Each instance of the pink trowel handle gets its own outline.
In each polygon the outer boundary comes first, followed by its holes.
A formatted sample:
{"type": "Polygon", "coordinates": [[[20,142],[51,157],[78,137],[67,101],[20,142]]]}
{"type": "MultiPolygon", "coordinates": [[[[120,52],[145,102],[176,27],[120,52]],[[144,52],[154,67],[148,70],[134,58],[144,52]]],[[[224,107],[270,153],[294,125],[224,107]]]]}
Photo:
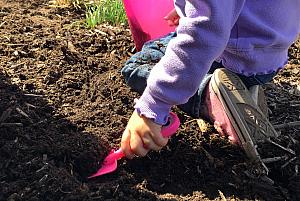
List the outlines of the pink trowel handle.
{"type": "Polygon", "coordinates": [[[180,121],[178,117],[175,113],[171,112],[170,113],[169,119],[167,125],[163,126],[161,132],[162,136],[167,138],[168,137],[169,137],[176,133],[176,132],[180,125],[180,121]]]}
{"type": "MultiPolygon", "coordinates": [[[[161,132],[162,136],[166,138],[170,137],[174,134],[175,134],[180,125],[180,121],[178,117],[175,113],[171,112],[170,113],[170,114],[167,125],[164,125],[162,128],[161,132]]],[[[111,163],[111,161],[118,160],[125,156],[120,147],[117,151],[113,150],[111,151],[110,155],[105,159],[104,163],[111,163]],[[115,153],[113,154],[111,154],[111,153],[115,153]]]]}
{"type": "Polygon", "coordinates": [[[105,164],[109,164],[115,161],[120,159],[125,156],[120,147],[119,149],[115,151],[114,149],[112,150],[111,150],[110,154],[106,157],[103,163],[105,166],[105,164]]]}
{"type": "MultiPolygon", "coordinates": [[[[117,160],[118,160],[125,156],[120,147],[117,151],[113,150],[110,153],[105,159],[103,163],[101,168],[94,174],[87,178],[92,178],[109,173],[115,171],[117,168],[117,160]]],[[[168,124],[162,127],[161,133],[163,137],[169,137],[176,133],[176,132],[179,127],[180,123],[179,119],[176,114],[171,112],[168,120],[168,124]]]]}

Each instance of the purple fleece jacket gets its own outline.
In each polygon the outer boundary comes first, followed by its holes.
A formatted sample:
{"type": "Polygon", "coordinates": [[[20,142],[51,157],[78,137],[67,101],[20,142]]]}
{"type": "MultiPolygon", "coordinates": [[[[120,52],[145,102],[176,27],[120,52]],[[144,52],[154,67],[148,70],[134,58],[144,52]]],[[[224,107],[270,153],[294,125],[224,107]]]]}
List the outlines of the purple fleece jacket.
{"type": "Polygon", "coordinates": [[[300,30],[300,0],[261,0],[257,1],[253,0],[175,0],[175,7],[181,18],[177,30],[177,37],[171,40],[166,50],[165,56],[155,66],[149,76],[146,89],[140,98],[136,103],[135,107],[139,114],[152,119],[158,124],[162,124],[166,123],[169,112],[172,106],[185,103],[197,90],[201,81],[215,60],[222,62],[223,66],[231,71],[245,75],[262,74],[270,73],[276,71],[287,63],[288,48],[296,39],[300,30]]]}

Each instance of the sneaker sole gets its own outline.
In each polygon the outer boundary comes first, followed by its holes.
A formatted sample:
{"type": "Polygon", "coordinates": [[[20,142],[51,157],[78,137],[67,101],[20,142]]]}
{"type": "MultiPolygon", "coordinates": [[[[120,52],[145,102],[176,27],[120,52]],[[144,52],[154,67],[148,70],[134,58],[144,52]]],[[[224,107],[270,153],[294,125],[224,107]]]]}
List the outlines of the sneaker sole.
{"type": "Polygon", "coordinates": [[[256,148],[258,142],[267,138],[272,137],[277,137],[278,135],[272,125],[253,100],[248,90],[238,76],[225,69],[217,69],[214,73],[211,80],[211,84],[212,88],[218,97],[222,104],[238,136],[240,142],[248,157],[253,160],[260,160],[260,157],[258,153],[256,148]]]}

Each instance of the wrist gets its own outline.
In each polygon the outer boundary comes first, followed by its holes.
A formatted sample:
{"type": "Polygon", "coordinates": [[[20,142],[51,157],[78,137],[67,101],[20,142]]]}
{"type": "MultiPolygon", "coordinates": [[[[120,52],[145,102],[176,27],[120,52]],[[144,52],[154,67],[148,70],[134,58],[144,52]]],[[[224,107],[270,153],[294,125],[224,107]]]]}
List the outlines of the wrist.
{"type": "Polygon", "coordinates": [[[171,105],[165,103],[161,101],[155,99],[155,101],[151,95],[145,95],[144,96],[145,92],[141,97],[140,99],[135,101],[136,103],[134,108],[135,108],[139,116],[143,116],[147,118],[152,120],[155,123],[161,125],[163,125],[167,123],[171,105]]]}

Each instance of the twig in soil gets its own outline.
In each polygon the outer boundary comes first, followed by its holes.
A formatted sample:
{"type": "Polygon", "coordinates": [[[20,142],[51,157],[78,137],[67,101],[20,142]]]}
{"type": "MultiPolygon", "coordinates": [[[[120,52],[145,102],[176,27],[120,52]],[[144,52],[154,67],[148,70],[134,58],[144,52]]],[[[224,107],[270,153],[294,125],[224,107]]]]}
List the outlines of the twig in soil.
{"type": "Polygon", "coordinates": [[[285,167],[298,158],[296,157],[294,157],[288,161],[283,165],[282,164],[281,169],[285,168],[285,167]]]}
{"type": "Polygon", "coordinates": [[[30,108],[36,108],[36,106],[29,103],[25,103],[25,104],[28,108],[32,107],[30,108]]]}
{"type": "Polygon", "coordinates": [[[11,68],[16,68],[25,64],[26,64],[26,62],[22,62],[14,65],[11,65],[11,68]]]}
{"type": "Polygon", "coordinates": [[[114,101],[113,94],[112,90],[111,92],[110,90],[111,101],[114,101]]]}
{"type": "Polygon", "coordinates": [[[266,138],[266,141],[284,150],[294,155],[295,155],[295,151],[291,150],[293,149],[283,147],[283,146],[275,142],[268,138],[267,140],[266,138]]]}
{"type": "Polygon", "coordinates": [[[5,121],[10,115],[12,111],[12,108],[10,107],[6,109],[2,114],[0,118],[0,123],[5,121]]]}
{"type": "Polygon", "coordinates": [[[32,123],[34,122],[32,120],[29,116],[29,115],[22,110],[18,107],[17,106],[16,110],[18,113],[25,117],[32,123]]]}
{"type": "Polygon", "coordinates": [[[35,97],[43,97],[43,95],[33,94],[24,94],[24,96],[35,97]]]}
{"type": "Polygon", "coordinates": [[[289,139],[291,140],[293,144],[298,144],[299,142],[299,141],[295,139],[289,134],[288,135],[289,139]]]}
{"type": "Polygon", "coordinates": [[[113,193],[113,195],[114,197],[119,187],[119,183],[113,193]]]}
{"type": "Polygon", "coordinates": [[[24,125],[21,123],[2,123],[1,122],[0,127],[13,127],[14,126],[21,127],[24,125]]]}
{"type": "Polygon", "coordinates": [[[47,162],[43,167],[37,170],[36,169],[36,173],[40,172],[48,168],[49,164],[47,162]]]}
{"type": "Polygon", "coordinates": [[[287,128],[296,127],[300,126],[300,121],[296,121],[294,122],[285,123],[276,125],[272,126],[276,129],[280,129],[287,128]]]}
{"type": "Polygon", "coordinates": [[[262,162],[266,164],[276,162],[282,160],[287,160],[288,157],[286,156],[281,156],[277,157],[269,158],[261,159],[262,162]]]}
{"type": "Polygon", "coordinates": [[[198,119],[194,119],[184,122],[184,124],[188,124],[195,121],[198,121],[198,119]]]}
{"type": "Polygon", "coordinates": [[[159,186],[162,188],[167,184],[163,183],[159,186]]]}
{"type": "Polygon", "coordinates": [[[61,187],[60,186],[59,191],[65,194],[70,194],[74,192],[71,191],[64,191],[60,188],[63,188],[61,187]]]}
{"type": "MultiPolygon", "coordinates": [[[[47,119],[43,119],[45,120],[42,120],[31,125],[34,126],[35,126],[39,124],[43,123],[47,121],[47,119]]],[[[53,141],[53,140],[52,139],[52,141],[53,141]]]]}
{"type": "Polygon", "coordinates": [[[184,162],[183,164],[186,170],[184,171],[184,175],[188,173],[190,170],[186,165],[184,162]]]}
{"type": "Polygon", "coordinates": [[[199,166],[197,166],[197,171],[201,176],[202,172],[199,166]]]}
{"type": "Polygon", "coordinates": [[[21,44],[23,43],[17,44],[12,44],[4,43],[0,43],[0,45],[14,46],[25,46],[29,44],[21,44]]]}
{"type": "Polygon", "coordinates": [[[48,177],[47,173],[46,175],[43,176],[39,181],[39,183],[41,183],[45,181],[48,177]]]}
{"type": "Polygon", "coordinates": [[[270,178],[268,176],[264,175],[260,178],[263,180],[263,181],[271,185],[274,185],[275,182],[270,178]]]}
{"type": "Polygon", "coordinates": [[[0,28],[7,22],[5,21],[0,24],[0,28]]]}
{"type": "Polygon", "coordinates": [[[298,164],[296,165],[295,166],[295,176],[297,176],[299,172],[299,168],[298,164]]]}

